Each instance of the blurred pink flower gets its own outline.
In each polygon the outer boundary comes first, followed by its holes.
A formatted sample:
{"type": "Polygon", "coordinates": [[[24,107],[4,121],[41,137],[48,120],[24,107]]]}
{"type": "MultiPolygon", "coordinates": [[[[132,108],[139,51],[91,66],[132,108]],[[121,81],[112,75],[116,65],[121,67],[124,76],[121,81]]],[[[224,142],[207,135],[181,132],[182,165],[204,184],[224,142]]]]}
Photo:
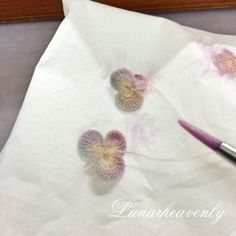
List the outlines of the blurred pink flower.
{"type": "Polygon", "coordinates": [[[212,60],[214,64],[217,68],[220,74],[222,75],[227,74],[233,76],[235,76],[236,74],[236,56],[230,51],[226,49],[224,49],[219,53],[214,55],[212,60]]]}

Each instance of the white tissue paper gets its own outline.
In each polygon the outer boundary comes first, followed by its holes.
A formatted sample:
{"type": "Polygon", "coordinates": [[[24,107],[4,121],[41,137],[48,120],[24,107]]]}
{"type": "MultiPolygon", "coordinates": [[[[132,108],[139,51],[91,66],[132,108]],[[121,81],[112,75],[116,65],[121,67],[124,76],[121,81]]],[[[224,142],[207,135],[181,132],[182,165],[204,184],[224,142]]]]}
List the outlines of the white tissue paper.
{"type": "Polygon", "coordinates": [[[0,172],[0,236],[24,236],[133,235],[156,235],[165,236],[176,235],[197,236],[202,235],[211,236],[236,235],[236,192],[235,188],[236,176],[235,167],[211,151],[193,138],[177,125],[177,119],[183,118],[222,139],[236,145],[236,73],[236,37],[218,35],[184,27],[165,19],[127,11],[84,0],[64,0],[65,17],[56,34],[37,66],[22,108],[9,140],[1,153],[0,172]],[[116,181],[104,181],[88,168],[78,152],[78,140],[82,133],[89,129],[96,129],[104,135],[111,130],[118,130],[125,135],[128,147],[124,158],[126,166],[124,175],[116,181]],[[119,110],[115,105],[114,98],[115,94],[110,85],[110,76],[113,71],[120,68],[127,68],[137,74],[141,74],[149,78],[149,87],[144,96],[144,103],[138,111],[129,113],[119,110]]]}

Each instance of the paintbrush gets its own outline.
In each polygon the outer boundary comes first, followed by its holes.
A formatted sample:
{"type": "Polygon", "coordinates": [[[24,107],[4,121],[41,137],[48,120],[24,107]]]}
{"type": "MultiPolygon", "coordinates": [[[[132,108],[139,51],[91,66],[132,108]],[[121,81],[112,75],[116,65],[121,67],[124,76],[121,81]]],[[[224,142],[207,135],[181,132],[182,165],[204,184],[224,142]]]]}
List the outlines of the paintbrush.
{"type": "Polygon", "coordinates": [[[200,129],[185,121],[181,120],[178,120],[179,124],[186,130],[196,138],[211,149],[217,152],[223,156],[227,159],[236,164],[236,148],[229,144],[220,140],[200,129]]]}

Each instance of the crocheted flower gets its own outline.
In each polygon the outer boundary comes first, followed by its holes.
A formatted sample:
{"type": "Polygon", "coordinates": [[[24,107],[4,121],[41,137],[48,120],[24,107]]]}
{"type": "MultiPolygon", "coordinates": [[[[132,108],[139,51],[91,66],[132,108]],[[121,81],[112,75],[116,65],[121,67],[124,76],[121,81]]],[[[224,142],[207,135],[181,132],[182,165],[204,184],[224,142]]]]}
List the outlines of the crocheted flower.
{"type": "Polygon", "coordinates": [[[234,76],[236,75],[236,56],[230,51],[226,49],[224,49],[219,53],[213,56],[213,62],[214,64],[217,68],[221,75],[226,74],[234,76]]]}
{"type": "Polygon", "coordinates": [[[147,88],[148,84],[148,80],[147,78],[143,76],[138,74],[134,74],[130,71],[126,69],[118,69],[111,74],[110,81],[112,87],[118,92],[115,99],[117,107],[122,110],[127,112],[131,112],[137,110],[142,106],[144,98],[143,96],[144,92],[147,88]]]}
{"type": "Polygon", "coordinates": [[[99,132],[95,130],[89,130],[83,134],[80,138],[79,143],[79,148],[82,155],[90,160],[91,160],[92,165],[96,172],[99,176],[106,180],[111,180],[119,177],[123,174],[125,167],[123,156],[126,149],[126,142],[125,138],[121,132],[117,131],[110,131],[104,139],[99,132]]]}

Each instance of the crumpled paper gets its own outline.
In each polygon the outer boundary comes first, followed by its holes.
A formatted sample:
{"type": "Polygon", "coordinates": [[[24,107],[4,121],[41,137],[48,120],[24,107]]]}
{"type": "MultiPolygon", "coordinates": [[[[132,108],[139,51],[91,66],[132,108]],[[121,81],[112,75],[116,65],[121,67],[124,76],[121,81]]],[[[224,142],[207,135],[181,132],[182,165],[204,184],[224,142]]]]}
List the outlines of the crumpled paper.
{"type": "Polygon", "coordinates": [[[165,19],[126,11],[85,0],[64,0],[65,18],[37,66],[23,105],[9,140],[1,153],[0,172],[0,236],[31,236],[126,235],[204,235],[211,236],[236,235],[236,192],[234,185],[236,178],[235,167],[221,158],[194,139],[177,125],[177,119],[183,118],[224,140],[236,145],[236,134],[233,129],[236,125],[236,79],[230,75],[222,74],[213,62],[214,54],[226,49],[236,54],[236,42],[234,36],[217,35],[181,26],[165,19]],[[92,172],[81,159],[78,150],[78,139],[83,132],[91,128],[96,129],[104,135],[111,130],[119,130],[125,135],[128,145],[128,151],[125,155],[126,168],[124,176],[116,181],[103,181],[92,172]],[[150,84],[141,109],[132,113],[125,113],[116,108],[114,101],[114,93],[109,82],[110,73],[119,68],[126,68],[150,78],[150,84]],[[182,210],[204,212],[201,216],[180,216],[175,213],[182,210]],[[150,212],[158,211],[164,213],[155,217],[150,212]],[[135,216],[135,210],[141,214],[135,216]],[[176,211],[171,215],[170,210],[176,211]]]}

